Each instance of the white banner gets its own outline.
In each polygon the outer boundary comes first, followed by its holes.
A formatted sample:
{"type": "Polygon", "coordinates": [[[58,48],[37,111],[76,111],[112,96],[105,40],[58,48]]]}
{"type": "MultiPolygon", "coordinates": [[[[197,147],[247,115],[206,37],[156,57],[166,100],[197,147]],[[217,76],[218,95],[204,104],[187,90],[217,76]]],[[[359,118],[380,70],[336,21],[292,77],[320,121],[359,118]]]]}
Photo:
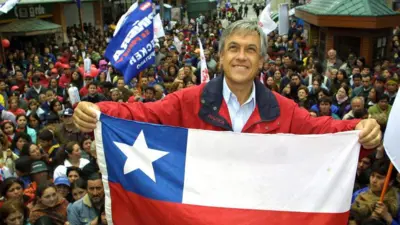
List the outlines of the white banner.
{"type": "Polygon", "coordinates": [[[288,34],[289,28],[289,5],[287,4],[281,4],[279,8],[279,35],[283,35],[288,34]]]}

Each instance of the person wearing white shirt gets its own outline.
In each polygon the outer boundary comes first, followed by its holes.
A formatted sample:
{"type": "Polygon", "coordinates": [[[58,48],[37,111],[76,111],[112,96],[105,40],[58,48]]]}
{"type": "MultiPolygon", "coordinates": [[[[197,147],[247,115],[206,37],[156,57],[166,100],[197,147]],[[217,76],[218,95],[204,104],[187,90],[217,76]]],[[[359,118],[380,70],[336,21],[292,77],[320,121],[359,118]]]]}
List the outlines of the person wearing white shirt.
{"type": "Polygon", "coordinates": [[[81,150],[79,144],[76,142],[69,142],[66,146],[64,152],[64,158],[64,163],[56,168],[53,175],[53,179],[55,179],[59,177],[67,177],[67,168],[70,167],[77,167],[81,169],[89,163],[89,160],[86,159],[81,157],[81,150]]]}

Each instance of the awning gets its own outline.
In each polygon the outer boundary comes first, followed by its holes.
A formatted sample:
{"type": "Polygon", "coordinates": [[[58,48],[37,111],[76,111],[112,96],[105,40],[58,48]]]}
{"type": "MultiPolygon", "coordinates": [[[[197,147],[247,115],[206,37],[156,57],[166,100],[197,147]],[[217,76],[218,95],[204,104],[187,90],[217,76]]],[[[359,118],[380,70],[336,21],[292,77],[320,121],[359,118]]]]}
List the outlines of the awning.
{"type": "Polygon", "coordinates": [[[0,27],[0,31],[3,35],[12,36],[32,36],[46,34],[51,33],[62,32],[61,25],[60,25],[39,19],[35,18],[31,18],[33,19],[20,19],[5,25],[1,26],[0,27]]]}

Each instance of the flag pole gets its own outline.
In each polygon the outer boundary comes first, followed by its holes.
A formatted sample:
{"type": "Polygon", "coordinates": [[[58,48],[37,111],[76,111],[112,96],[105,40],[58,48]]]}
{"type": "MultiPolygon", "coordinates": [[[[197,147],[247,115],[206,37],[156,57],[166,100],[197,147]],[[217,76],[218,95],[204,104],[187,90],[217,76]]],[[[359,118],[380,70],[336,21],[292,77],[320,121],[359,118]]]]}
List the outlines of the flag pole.
{"type": "Polygon", "coordinates": [[[78,7],[78,15],[81,28],[82,33],[84,34],[84,28],[82,18],[82,12],[81,7],[78,7]]]}
{"type": "Polygon", "coordinates": [[[392,172],[393,168],[393,164],[391,163],[390,163],[387,174],[385,179],[383,188],[381,193],[379,202],[383,202],[384,198],[384,194],[385,195],[389,185],[390,179],[392,172]]]}

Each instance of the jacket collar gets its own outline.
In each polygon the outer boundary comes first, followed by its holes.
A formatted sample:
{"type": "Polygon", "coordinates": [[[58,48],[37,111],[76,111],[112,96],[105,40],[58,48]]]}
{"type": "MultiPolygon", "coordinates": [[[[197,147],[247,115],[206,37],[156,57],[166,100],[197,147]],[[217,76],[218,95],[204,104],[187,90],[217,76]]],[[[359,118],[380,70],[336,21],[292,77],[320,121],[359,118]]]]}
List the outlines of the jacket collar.
{"type": "Polygon", "coordinates": [[[83,197],[82,202],[83,200],[83,205],[84,203],[87,207],[92,208],[92,203],[88,194],[87,194],[83,197]]]}
{"type": "MultiPolygon", "coordinates": [[[[217,77],[209,81],[204,87],[201,94],[201,107],[199,113],[199,117],[206,122],[213,125],[232,131],[232,128],[229,122],[219,114],[223,99],[223,82],[224,76],[217,76],[217,77]]],[[[278,102],[276,98],[272,92],[262,84],[259,80],[255,79],[256,103],[260,115],[261,121],[268,121],[275,120],[280,114],[280,110],[278,102]]]]}

